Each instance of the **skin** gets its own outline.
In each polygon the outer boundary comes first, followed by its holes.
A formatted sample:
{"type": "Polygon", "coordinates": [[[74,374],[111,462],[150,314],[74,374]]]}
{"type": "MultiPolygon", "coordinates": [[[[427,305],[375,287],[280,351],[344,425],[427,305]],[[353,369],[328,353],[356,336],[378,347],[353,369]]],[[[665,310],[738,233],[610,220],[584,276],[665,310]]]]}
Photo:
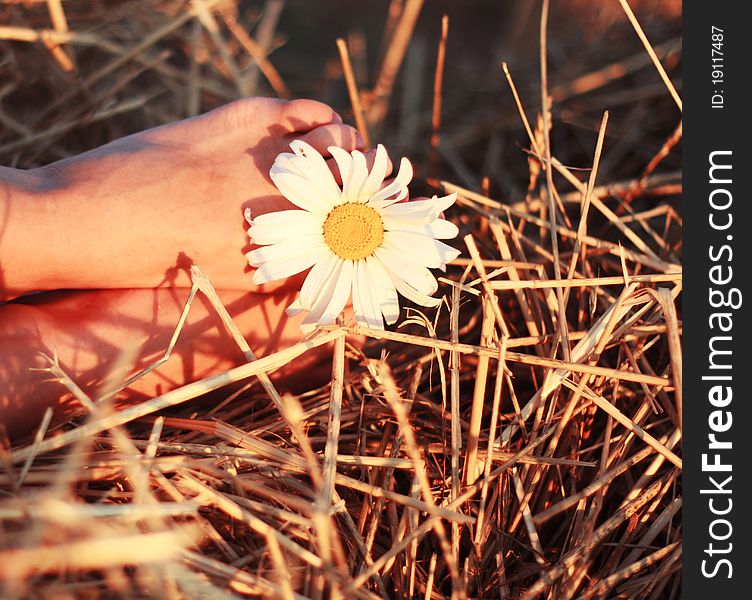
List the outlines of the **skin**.
{"type": "MultiPolygon", "coordinates": [[[[294,139],[303,139],[327,157],[326,147],[336,145],[350,151],[361,146],[360,135],[327,106],[310,100],[280,101],[260,98],[237,101],[205,115],[132,135],[81,155],[30,171],[0,168],[0,300],[9,301],[0,305],[0,424],[13,439],[32,432],[47,407],[53,407],[56,421],[81,408],[64,387],[38,368],[47,366],[40,353],[57,354],[62,368],[95,400],[108,374],[125,349],[135,349],[125,368],[128,377],[157,360],[167,347],[191,285],[188,269],[192,263],[200,266],[259,357],[300,341],[299,317],[291,319],[284,314],[302,277],[255,287],[244,255],[250,248],[242,212],[249,207],[253,215],[294,208],[275,188],[267,175],[275,157],[294,139]]],[[[128,388],[129,399],[147,398],[240,364],[245,360],[224,330],[215,312],[198,294],[171,360],[128,388]]],[[[308,378],[327,374],[328,367],[315,370],[326,350],[299,358],[280,380],[289,382],[296,369],[308,378]]]]}

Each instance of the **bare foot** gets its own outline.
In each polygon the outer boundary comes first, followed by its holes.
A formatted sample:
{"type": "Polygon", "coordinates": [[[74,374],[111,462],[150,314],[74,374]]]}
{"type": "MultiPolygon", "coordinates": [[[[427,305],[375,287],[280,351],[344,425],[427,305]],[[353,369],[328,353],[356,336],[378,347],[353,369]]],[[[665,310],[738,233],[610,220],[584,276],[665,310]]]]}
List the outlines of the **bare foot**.
{"type": "MultiPolygon", "coordinates": [[[[56,351],[61,366],[94,401],[104,392],[104,383],[125,351],[135,351],[119,381],[123,382],[161,358],[167,348],[188,294],[188,289],[162,289],[104,290],[47,293],[28,297],[22,302],[0,305],[0,423],[14,439],[37,427],[47,407],[53,407],[55,422],[81,412],[81,406],[61,383],[50,380],[50,374],[33,369],[50,366],[40,353],[52,356],[56,351]]],[[[132,384],[126,392],[130,401],[153,397],[188,383],[245,363],[245,358],[228,334],[216,312],[199,292],[193,302],[186,322],[172,355],[166,363],[132,384]]],[[[290,319],[285,312],[295,293],[291,291],[272,294],[219,290],[220,298],[259,358],[300,341],[300,317],[290,319]]],[[[325,382],[330,372],[329,348],[323,347],[304,354],[284,368],[283,389],[302,382],[308,385],[325,382]]]]}
{"type": "Polygon", "coordinates": [[[198,263],[218,289],[254,290],[244,253],[249,249],[243,212],[247,206],[256,214],[292,208],[272,184],[267,174],[275,158],[295,138],[303,139],[324,154],[331,144],[351,150],[361,146],[361,137],[328,106],[311,100],[280,101],[258,98],[238,101],[204,115],[126,137],[89,152],[31,172],[20,178],[22,191],[5,196],[7,217],[0,238],[0,253],[3,257],[2,296],[7,299],[32,290],[181,286],[191,286],[185,267],[198,263]]]}

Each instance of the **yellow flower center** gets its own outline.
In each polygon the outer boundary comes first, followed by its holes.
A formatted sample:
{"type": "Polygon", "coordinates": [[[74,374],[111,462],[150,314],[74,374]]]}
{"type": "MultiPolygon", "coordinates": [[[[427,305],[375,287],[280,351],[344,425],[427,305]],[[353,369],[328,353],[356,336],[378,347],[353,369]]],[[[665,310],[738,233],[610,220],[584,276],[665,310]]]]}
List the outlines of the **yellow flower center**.
{"type": "Polygon", "coordinates": [[[329,213],[323,225],[324,238],[327,244],[335,254],[344,259],[359,260],[370,256],[382,243],[384,235],[383,223],[378,212],[369,206],[359,203],[347,203],[336,207],[329,213]]]}

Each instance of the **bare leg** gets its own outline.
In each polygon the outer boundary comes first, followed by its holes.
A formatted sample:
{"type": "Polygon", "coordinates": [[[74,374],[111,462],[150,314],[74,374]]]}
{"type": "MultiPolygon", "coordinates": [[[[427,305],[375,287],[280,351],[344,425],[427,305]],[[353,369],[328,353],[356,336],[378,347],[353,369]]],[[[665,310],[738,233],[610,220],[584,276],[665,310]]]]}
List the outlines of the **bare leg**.
{"type": "MultiPolygon", "coordinates": [[[[41,352],[51,355],[56,351],[61,365],[92,399],[96,399],[102,382],[124,349],[130,347],[137,349],[128,377],[160,359],[168,346],[190,290],[161,288],[154,290],[104,290],[48,293],[27,297],[23,301],[0,306],[0,421],[12,436],[23,435],[38,424],[45,409],[52,405],[57,421],[76,403],[62,385],[48,380],[49,374],[32,369],[49,366],[41,352]]],[[[246,359],[227,333],[219,317],[200,292],[194,299],[185,324],[170,359],[156,370],[133,382],[127,391],[132,398],[150,397],[243,363],[246,359]]],[[[272,295],[234,291],[218,291],[221,300],[257,355],[261,357],[298,342],[301,337],[298,321],[303,317],[290,318],[283,312],[293,299],[294,291],[272,295]]],[[[328,373],[328,350],[323,349],[302,356],[286,368],[283,379],[285,384],[295,381],[311,384],[311,378],[324,382],[328,373]]]]}
{"type": "Polygon", "coordinates": [[[310,100],[283,102],[258,97],[230,104],[201,116],[131,135],[91,151],[30,172],[0,169],[0,215],[4,221],[0,236],[0,255],[4,258],[0,274],[0,298],[9,299],[32,290],[77,289],[157,288],[163,286],[190,287],[190,281],[176,265],[200,264],[217,288],[246,290],[254,288],[244,254],[249,248],[244,211],[247,207],[255,214],[294,208],[274,187],[267,174],[277,154],[288,151],[290,141],[301,138],[323,153],[332,144],[351,150],[362,143],[356,130],[344,125],[330,107],[310,100]]]}

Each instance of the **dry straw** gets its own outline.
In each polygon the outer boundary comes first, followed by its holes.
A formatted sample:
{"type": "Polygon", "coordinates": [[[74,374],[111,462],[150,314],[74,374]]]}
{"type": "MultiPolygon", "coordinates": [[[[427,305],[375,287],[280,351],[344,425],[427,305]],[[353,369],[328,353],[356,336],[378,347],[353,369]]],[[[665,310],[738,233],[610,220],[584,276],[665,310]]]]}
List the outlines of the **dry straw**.
{"type": "MultiPolygon", "coordinates": [[[[164,356],[141,373],[129,373],[127,355],[112,370],[101,397],[89,398],[63,363],[50,356],[48,374],[87,411],[63,424],[48,411],[35,436],[2,450],[0,574],[2,597],[337,598],[679,598],[681,571],[681,322],[676,303],[681,291],[680,218],[672,202],[682,185],[672,159],[682,135],[675,111],[682,103],[669,75],[676,58],[676,39],[653,47],[627,1],[621,0],[620,23],[637,44],[620,57],[589,55],[579,70],[558,74],[549,37],[557,34],[558,21],[521,5],[504,21],[525,24],[541,55],[511,60],[494,74],[501,86],[491,101],[503,116],[470,122],[454,102],[452,43],[473,45],[458,23],[438,14],[430,29],[439,33],[436,64],[425,61],[434,83],[416,166],[425,153],[433,193],[458,193],[458,204],[446,215],[460,225],[462,254],[439,281],[447,304],[431,315],[409,308],[404,323],[386,333],[341,322],[259,360],[200,268],[192,268],[194,287],[164,356]],[[129,399],[128,385],[167,360],[198,295],[213,307],[246,360],[244,364],[116,411],[112,403],[129,399]],[[272,384],[271,374],[314,348],[331,348],[331,382],[293,395],[284,380],[272,384]],[[522,188],[493,193],[500,181],[487,154],[511,131],[529,158],[522,188]],[[640,94],[659,104],[660,134],[635,121],[642,154],[631,155],[616,114],[625,105],[639,105],[640,94]],[[561,136],[562,116],[577,122],[577,140],[561,136]],[[195,400],[211,391],[225,395],[213,405],[195,400]],[[473,151],[489,171],[474,179],[473,151]]],[[[276,61],[282,0],[267,0],[255,14],[232,0],[143,1],[106,11],[100,1],[3,2],[8,21],[0,27],[0,72],[9,75],[0,88],[0,155],[5,165],[34,166],[121,134],[193,114],[239,96],[265,91],[289,98],[297,88],[276,61]],[[28,86],[18,70],[33,62],[47,93],[28,86]]],[[[352,116],[369,143],[388,130],[392,97],[417,90],[397,78],[421,17],[432,14],[423,0],[392,0],[372,89],[361,92],[346,42],[330,40],[332,59],[339,57],[352,116]]]]}

